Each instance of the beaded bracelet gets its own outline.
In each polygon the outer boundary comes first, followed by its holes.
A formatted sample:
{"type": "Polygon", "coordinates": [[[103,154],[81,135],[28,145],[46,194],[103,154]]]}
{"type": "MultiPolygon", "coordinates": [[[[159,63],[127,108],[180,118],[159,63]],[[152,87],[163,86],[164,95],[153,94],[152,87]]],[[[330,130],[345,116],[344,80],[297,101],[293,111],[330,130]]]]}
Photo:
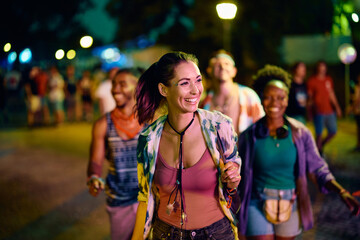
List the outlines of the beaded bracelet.
{"type": "Polygon", "coordinates": [[[233,195],[237,192],[237,188],[226,188],[226,190],[229,195],[233,195]]]}
{"type": "Polygon", "coordinates": [[[103,184],[104,184],[104,180],[100,177],[94,174],[90,176],[87,181],[87,185],[91,185],[89,184],[94,180],[96,180],[102,183],[103,184]]]}

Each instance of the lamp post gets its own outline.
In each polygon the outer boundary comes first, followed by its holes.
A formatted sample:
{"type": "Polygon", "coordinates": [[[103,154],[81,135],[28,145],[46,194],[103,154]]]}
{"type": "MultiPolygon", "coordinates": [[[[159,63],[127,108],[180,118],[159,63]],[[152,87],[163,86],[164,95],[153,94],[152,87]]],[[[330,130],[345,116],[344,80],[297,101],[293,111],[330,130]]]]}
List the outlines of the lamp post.
{"type": "Polygon", "coordinates": [[[345,114],[347,115],[349,108],[348,108],[350,100],[350,64],[354,62],[356,60],[357,54],[356,50],[351,44],[345,43],[338,48],[338,56],[342,63],[345,64],[345,114]]]}
{"type": "Polygon", "coordinates": [[[223,43],[224,49],[231,52],[231,21],[235,18],[237,10],[237,6],[235,4],[228,2],[223,2],[225,3],[220,3],[216,5],[216,10],[219,17],[219,18],[223,20],[223,32],[224,30],[223,37],[223,43]]]}

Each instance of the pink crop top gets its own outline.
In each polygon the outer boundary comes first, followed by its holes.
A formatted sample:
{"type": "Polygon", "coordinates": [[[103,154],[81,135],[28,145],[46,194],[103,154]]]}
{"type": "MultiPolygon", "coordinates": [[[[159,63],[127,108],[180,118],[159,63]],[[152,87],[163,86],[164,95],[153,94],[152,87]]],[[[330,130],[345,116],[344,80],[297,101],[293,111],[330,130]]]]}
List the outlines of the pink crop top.
{"type": "MultiPolygon", "coordinates": [[[[185,200],[185,211],[187,218],[182,229],[189,229],[187,230],[202,228],[208,226],[221,219],[225,216],[221,208],[218,198],[218,176],[217,169],[215,165],[208,149],[206,149],[200,160],[194,165],[188,168],[183,169],[182,182],[185,200]]],[[[154,176],[154,185],[158,188],[160,196],[160,202],[157,214],[160,219],[161,220],[169,224],[180,228],[180,207],[169,215],[167,213],[167,206],[170,194],[174,187],[176,181],[177,169],[170,166],[165,162],[159,152],[157,157],[156,170],[154,176]]],[[[180,203],[180,198],[178,195],[177,202],[180,203]]],[[[172,200],[174,197],[173,193],[172,200]]]]}

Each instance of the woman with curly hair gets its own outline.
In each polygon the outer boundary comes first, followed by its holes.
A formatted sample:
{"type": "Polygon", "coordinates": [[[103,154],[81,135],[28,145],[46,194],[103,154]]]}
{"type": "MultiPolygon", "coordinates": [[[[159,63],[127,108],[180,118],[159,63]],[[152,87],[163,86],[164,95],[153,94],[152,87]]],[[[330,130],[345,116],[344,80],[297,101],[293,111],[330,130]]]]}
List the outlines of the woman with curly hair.
{"type": "Polygon", "coordinates": [[[356,215],[360,214],[359,205],[356,199],[335,180],[326,163],[320,156],[311,133],[302,123],[284,114],[288,104],[289,85],[291,81],[290,76],[286,71],[279,67],[267,64],[263,69],[259,70],[254,79],[253,87],[261,99],[266,115],[240,135],[238,143],[239,153],[243,161],[241,170],[242,180],[239,186],[239,193],[242,200],[242,204],[239,214],[239,222],[238,226],[241,233],[247,236],[247,239],[261,240],[267,239],[293,240],[303,230],[309,230],[313,225],[313,221],[310,198],[307,188],[307,174],[311,174],[324,194],[331,191],[338,193],[349,209],[356,215]]]}

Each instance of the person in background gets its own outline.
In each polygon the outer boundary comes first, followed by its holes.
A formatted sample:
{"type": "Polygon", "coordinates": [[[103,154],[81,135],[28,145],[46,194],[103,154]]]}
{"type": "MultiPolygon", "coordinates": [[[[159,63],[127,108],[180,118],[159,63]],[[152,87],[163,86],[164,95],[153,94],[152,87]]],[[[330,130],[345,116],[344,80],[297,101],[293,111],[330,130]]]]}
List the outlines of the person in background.
{"type": "Polygon", "coordinates": [[[93,82],[91,74],[92,73],[88,70],[84,70],[78,84],[79,93],[81,98],[82,112],[82,116],[83,120],[90,122],[92,122],[94,109],[93,108],[93,98],[92,96],[93,82]]]}
{"type": "Polygon", "coordinates": [[[322,155],[325,144],[329,142],[337,133],[337,117],[342,117],[342,112],[338,103],[334,90],[334,86],[332,78],[328,74],[327,64],[323,61],[319,61],[315,67],[315,74],[310,77],[307,83],[307,90],[309,99],[308,103],[310,108],[313,113],[313,119],[315,128],[316,140],[316,144],[321,155],[322,155]],[[324,139],[322,135],[324,127],[327,129],[327,134],[324,139]]]}
{"type": "Polygon", "coordinates": [[[0,65],[0,127],[1,127],[5,126],[5,122],[6,124],[8,120],[7,112],[5,106],[6,108],[6,94],[5,83],[5,79],[3,75],[3,71],[4,71],[2,67],[0,65]]]}
{"type": "Polygon", "coordinates": [[[31,127],[37,125],[43,125],[49,124],[50,120],[50,116],[48,104],[48,88],[49,76],[42,68],[38,66],[34,66],[30,71],[29,75],[29,79],[25,85],[26,96],[28,104],[28,126],[31,127]]]}
{"type": "Polygon", "coordinates": [[[16,112],[22,111],[21,104],[23,97],[23,86],[26,78],[20,71],[17,61],[10,71],[5,72],[5,70],[1,76],[1,85],[2,90],[0,98],[2,99],[2,108],[0,114],[2,117],[4,123],[13,123],[16,119],[16,112]]]}
{"type": "Polygon", "coordinates": [[[164,55],[147,69],[140,78],[136,93],[137,102],[136,109],[140,123],[147,123],[152,122],[140,135],[137,150],[138,160],[139,202],[134,233],[131,239],[147,239],[152,228],[152,239],[215,239],[232,240],[237,239],[236,219],[228,207],[230,203],[225,200],[224,193],[228,191],[234,195],[240,180],[239,169],[241,162],[237,152],[236,141],[237,137],[230,118],[218,112],[211,112],[198,108],[200,99],[203,89],[202,78],[198,65],[198,60],[194,55],[181,52],[171,52],[164,55]],[[164,115],[153,121],[155,112],[163,104],[167,106],[168,114],[164,115]],[[223,149],[223,161],[219,161],[223,149]]]}
{"type": "Polygon", "coordinates": [[[113,77],[115,74],[119,69],[118,67],[112,67],[108,72],[108,77],[102,82],[100,84],[95,93],[95,97],[99,100],[99,105],[100,115],[102,115],[114,109],[116,105],[114,100],[110,93],[111,93],[112,81],[113,77]]]}
{"type": "Polygon", "coordinates": [[[122,69],[113,75],[111,92],[116,104],[116,108],[101,117],[95,122],[93,126],[91,148],[87,174],[88,178],[87,182],[90,194],[96,196],[105,188],[107,199],[107,211],[110,217],[111,237],[114,240],[125,240],[130,239],[134,228],[137,205],[137,194],[138,192],[136,147],[138,142],[139,133],[143,127],[139,124],[134,112],[135,98],[135,90],[140,72],[133,69],[122,69]],[[105,184],[101,177],[102,175],[102,169],[105,158],[109,161],[109,166],[105,184]]]}
{"type": "Polygon", "coordinates": [[[54,114],[54,121],[55,125],[57,125],[63,123],[64,119],[64,103],[65,95],[64,90],[65,84],[64,80],[62,76],[59,72],[56,66],[52,66],[50,69],[49,77],[49,93],[48,95],[50,104],[54,114]]]}
{"type": "MultiPolygon", "coordinates": [[[[311,203],[307,186],[307,175],[312,175],[317,181],[320,191],[324,193],[333,192],[337,193],[341,199],[355,216],[360,214],[359,202],[345,189],[336,181],[323,158],[319,154],[310,130],[302,123],[285,115],[288,104],[288,98],[290,81],[290,75],[281,68],[271,65],[267,65],[256,73],[254,84],[254,89],[260,97],[265,111],[265,116],[250,127],[239,136],[238,146],[240,155],[243,161],[241,170],[242,180],[239,186],[239,193],[242,200],[242,204],[238,215],[239,221],[239,231],[249,240],[275,239],[280,240],[292,240],[304,230],[310,230],[314,225],[311,207],[311,203]],[[264,207],[265,202],[272,199],[279,200],[286,200],[294,204],[290,207],[291,213],[290,218],[278,224],[270,222],[265,216],[264,207]]],[[[275,214],[280,209],[274,208],[275,214]]]]}
{"type": "Polygon", "coordinates": [[[298,120],[304,124],[306,124],[307,104],[307,91],[305,82],[306,72],[306,66],[304,62],[298,62],[294,64],[292,70],[293,76],[290,89],[289,96],[288,106],[286,110],[287,115],[298,120]]]}
{"type": "Polygon", "coordinates": [[[79,105],[79,101],[77,99],[78,89],[77,84],[78,80],[76,76],[75,69],[76,68],[72,65],[68,65],[66,68],[66,73],[64,78],[65,84],[65,100],[66,106],[67,120],[72,122],[73,121],[78,121],[80,118],[78,112],[79,105]]]}
{"type": "Polygon", "coordinates": [[[360,74],[358,74],[357,77],[357,82],[355,86],[353,98],[353,111],[356,123],[357,131],[357,142],[356,146],[354,150],[358,152],[360,152],[360,74]]]}
{"type": "Polygon", "coordinates": [[[233,81],[237,73],[237,69],[231,53],[227,52],[224,50],[220,50],[215,52],[209,61],[207,72],[210,78],[210,88],[205,99],[201,102],[200,107],[209,110],[217,110],[228,116],[232,119],[235,129],[238,134],[245,130],[250,125],[262,117],[264,113],[260,100],[256,93],[250,88],[233,81]]]}

